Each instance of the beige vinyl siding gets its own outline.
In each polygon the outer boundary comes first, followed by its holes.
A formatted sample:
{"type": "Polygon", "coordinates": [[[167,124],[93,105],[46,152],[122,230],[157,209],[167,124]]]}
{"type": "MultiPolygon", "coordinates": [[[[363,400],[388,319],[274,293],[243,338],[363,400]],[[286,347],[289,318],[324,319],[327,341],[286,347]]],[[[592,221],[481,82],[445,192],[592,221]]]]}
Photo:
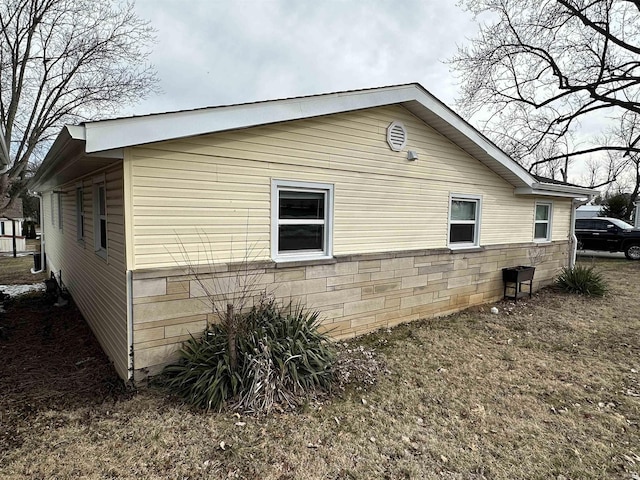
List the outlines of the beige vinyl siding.
{"type": "MultiPolygon", "coordinates": [[[[270,259],[271,202],[270,197],[271,179],[325,183],[333,184],[335,189],[333,244],[336,255],[447,247],[449,194],[481,195],[482,199],[481,245],[527,242],[533,241],[533,222],[536,197],[515,196],[511,185],[399,105],[163,142],[127,149],[124,169],[131,172],[130,220],[132,225],[133,249],[129,258],[129,269],[175,266],[188,257],[191,262],[205,263],[243,258],[246,245],[251,248],[251,259],[270,259]],[[386,141],[386,129],[394,119],[403,122],[408,131],[407,147],[401,152],[392,152],[386,141]],[[413,163],[407,160],[407,150],[417,151],[419,159],[413,163]]],[[[553,240],[565,240],[568,235],[568,200],[554,198],[553,240]]]]}
{"type": "Polygon", "coordinates": [[[63,231],[58,230],[56,193],[53,197],[55,226],[51,226],[50,192],[43,193],[45,240],[48,267],[55,270],[56,275],[62,270],[62,280],[105,351],[121,377],[128,378],[128,357],[125,250],[124,236],[123,193],[122,163],[104,172],[56,187],[55,191],[62,191],[63,213],[63,231]],[[107,203],[107,222],[108,256],[106,260],[95,254],[94,247],[93,179],[101,176],[105,179],[107,203]],[[76,188],[81,182],[83,186],[84,212],[84,241],[77,241],[76,188]]]}

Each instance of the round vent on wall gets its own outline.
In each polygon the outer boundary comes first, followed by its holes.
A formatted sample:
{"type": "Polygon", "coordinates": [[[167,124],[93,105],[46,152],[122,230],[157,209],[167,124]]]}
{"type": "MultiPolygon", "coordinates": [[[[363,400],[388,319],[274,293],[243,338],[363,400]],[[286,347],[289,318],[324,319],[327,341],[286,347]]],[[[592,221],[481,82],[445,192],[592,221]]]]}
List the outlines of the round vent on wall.
{"type": "Polygon", "coordinates": [[[405,127],[402,122],[395,121],[391,123],[387,129],[387,141],[390,147],[394,151],[401,151],[405,147],[407,140],[407,132],[405,127]]]}

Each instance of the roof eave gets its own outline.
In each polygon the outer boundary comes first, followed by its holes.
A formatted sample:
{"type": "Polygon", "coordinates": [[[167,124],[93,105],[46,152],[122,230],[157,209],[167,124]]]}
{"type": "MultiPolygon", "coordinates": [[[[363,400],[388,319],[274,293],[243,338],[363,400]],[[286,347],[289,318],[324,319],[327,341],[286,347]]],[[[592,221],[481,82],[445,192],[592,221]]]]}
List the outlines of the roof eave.
{"type": "Polygon", "coordinates": [[[531,187],[523,187],[515,189],[515,195],[527,195],[550,196],[576,198],[590,198],[599,194],[599,190],[597,190],[584,187],[565,185],[540,183],[538,182],[531,187]]]}
{"type": "Polygon", "coordinates": [[[84,126],[67,125],[61,130],[42,163],[28,185],[28,189],[32,191],[38,191],[44,179],[46,179],[49,173],[64,161],[66,157],[65,153],[78,146],[86,141],[86,134],[84,126]]]}

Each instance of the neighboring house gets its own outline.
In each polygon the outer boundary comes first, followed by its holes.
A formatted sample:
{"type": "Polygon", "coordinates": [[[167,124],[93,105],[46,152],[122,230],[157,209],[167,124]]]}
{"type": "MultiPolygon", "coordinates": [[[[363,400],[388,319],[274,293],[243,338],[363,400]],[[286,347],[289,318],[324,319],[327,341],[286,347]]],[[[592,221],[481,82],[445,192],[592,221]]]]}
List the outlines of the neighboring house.
{"type": "Polygon", "coordinates": [[[503,297],[502,267],[536,263],[535,287],[549,283],[561,267],[569,263],[574,198],[587,198],[597,192],[580,187],[539,181],[418,84],[405,85],[84,123],[63,128],[30,186],[43,195],[43,224],[47,269],[59,274],[122,378],[141,378],[168,363],[182,342],[216,319],[203,298],[203,291],[183,266],[200,262],[222,285],[242,267],[240,260],[248,256],[250,272],[259,274],[254,294],[265,288],[281,299],[299,301],[322,312],[323,328],[339,339],[404,322],[446,314],[503,297]]]}
{"type": "MultiPolygon", "coordinates": [[[[12,252],[14,248],[13,244],[14,229],[15,227],[15,239],[16,251],[26,251],[26,240],[22,233],[22,226],[24,219],[22,199],[18,198],[13,201],[13,205],[9,208],[3,211],[0,217],[0,252],[12,252]]],[[[6,203],[6,199],[3,201],[6,203]]]]}

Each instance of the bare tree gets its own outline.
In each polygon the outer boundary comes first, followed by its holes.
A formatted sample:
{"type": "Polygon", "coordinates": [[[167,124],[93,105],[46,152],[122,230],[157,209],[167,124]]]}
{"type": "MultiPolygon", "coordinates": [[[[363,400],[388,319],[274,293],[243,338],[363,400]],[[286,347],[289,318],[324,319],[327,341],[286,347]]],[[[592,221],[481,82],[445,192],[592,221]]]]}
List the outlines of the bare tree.
{"type": "Polygon", "coordinates": [[[117,0],[1,0],[0,5],[0,131],[8,148],[10,166],[0,185],[0,204],[0,212],[9,206],[8,197],[14,198],[24,190],[24,179],[31,164],[37,162],[47,150],[53,137],[62,125],[111,115],[123,105],[136,102],[155,90],[157,82],[155,72],[147,63],[150,45],[154,42],[154,32],[149,23],[136,16],[133,4],[117,0]]]}
{"type": "Polygon", "coordinates": [[[598,159],[607,162],[606,152],[613,152],[625,157],[640,153],[640,131],[623,142],[610,135],[611,143],[601,143],[605,119],[620,119],[625,113],[640,114],[640,0],[462,0],[464,7],[479,18],[488,19],[468,46],[459,48],[458,54],[449,62],[464,81],[459,106],[468,116],[483,114],[482,129],[501,147],[532,171],[558,173],[557,161],[598,159]]]}

